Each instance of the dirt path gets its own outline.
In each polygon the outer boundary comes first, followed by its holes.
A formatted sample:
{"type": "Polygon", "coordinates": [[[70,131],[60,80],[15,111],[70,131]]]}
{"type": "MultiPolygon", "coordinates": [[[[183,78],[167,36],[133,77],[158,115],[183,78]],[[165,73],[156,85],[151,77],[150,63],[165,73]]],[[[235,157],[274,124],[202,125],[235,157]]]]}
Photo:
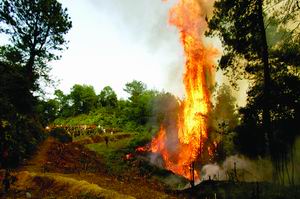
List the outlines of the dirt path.
{"type": "Polygon", "coordinates": [[[39,172],[43,172],[43,165],[46,164],[47,160],[47,152],[48,152],[51,145],[52,144],[54,143],[55,139],[51,137],[50,137],[40,144],[35,155],[19,169],[20,171],[39,172]]]}
{"type": "MultiPolygon", "coordinates": [[[[98,193],[98,191],[94,191],[103,189],[100,196],[105,198],[115,198],[120,195],[122,199],[132,196],[136,198],[175,198],[165,193],[153,182],[149,182],[145,178],[134,176],[130,179],[125,179],[110,175],[104,172],[75,172],[67,174],[50,171],[51,172],[45,172],[44,166],[49,160],[48,159],[49,151],[53,150],[53,147],[57,145],[57,141],[53,138],[50,137],[41,144],[38,148],[37,153],[20,168],[16,171],[15,175],[19,178],[15,186],[13,186],[9,198],[26,198],[26,192],[32,193],[33,197],[31,198],[48,198],[48,196],[52,198],[68,198],[69,194],[81,193],[77,190],[82,186],[82,182],[86,188],[81,192],[88,193],[98,193]],[[76,190],[75,192],[74,187],[78,187],[76,190]],[[109,196],[113,194],[113,197],[109,196]]],[[[87,198],[79,196],[81,197],[75,196],[75,198],[87,198]]],[[[65,151],[63,149],[62,153],[64,156],[65,151]]]]}

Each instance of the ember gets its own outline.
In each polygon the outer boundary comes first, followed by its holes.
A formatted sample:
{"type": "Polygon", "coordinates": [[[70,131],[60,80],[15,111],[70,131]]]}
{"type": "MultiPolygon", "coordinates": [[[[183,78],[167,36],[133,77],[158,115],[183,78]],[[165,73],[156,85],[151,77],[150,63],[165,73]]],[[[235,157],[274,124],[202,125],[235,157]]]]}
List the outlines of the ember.
{"type": "MultiPolygon", "coordinates": [[[[169,23],[177,27],[180,32],[180,37],[185,53],[185,70],[183,79],[185,87],[185,99],[180,102],[180,110],[177,123],[177,131],[168,131],[167,127],[162,126],[156,137],[152,140],[151,144],[150,151],[160,153],[164,159],[166,168],[191,180],[193,175],[191,171],[191,166],[202,153],[207,150],[211,156],[211,147],[205,149],[205,143],[208,137],[208,116],[212,108],[210,100],[211,96],[210,89],[214,84],[215,64],[215,60],[219,57],[220,53],[218,49],[213,47],[205,38],[204,34],[207,29],[207,16],[211,13],[214,0],[209,1],[205,0],[181,0],[170,10],[169,17],[169,23]],[[178,139],[177,146],[171,150],[167,145],[167,141],[170,134],[177,134],[178,139]]],[[[194,174],[196,178],[200,178],[196,172],[194,174]]]]}
{"type": "Polygon", "coordinates": [[[137,152],[146,152],[147,150],[147,148],[145,147],[140,147],[142,146],[138,147],[134,150],[137,152]]]}
{"type": "Polygon", "coordinates": [[[128,160],[133,158],[133,154],[131,153],[127,154],[126,153],[125,159],[128,160]]]}

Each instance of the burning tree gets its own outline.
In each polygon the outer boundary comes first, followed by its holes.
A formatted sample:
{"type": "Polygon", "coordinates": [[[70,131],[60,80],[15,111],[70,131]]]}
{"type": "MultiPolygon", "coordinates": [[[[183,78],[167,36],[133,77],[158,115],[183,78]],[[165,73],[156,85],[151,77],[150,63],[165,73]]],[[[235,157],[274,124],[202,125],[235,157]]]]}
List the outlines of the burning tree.
{"type": "Polygon", "coordinates": [[[185,70],[183,80],[185,87],[185,100],[179,101],[180,107],[176,128],[162,125],[158,134],[152,141],[150,148],[152,152],[160,153],[165,161],[165,167],[170,170],[189,179],[197,178],[200,176],[192,169],[195,162],[201,157],[212,155],[212,150],[213,146],[209,146],[208,138],[209,136],[209,116],[212,109],[211,100],[211,90],[214,85],[214,78],[216,61],[220,54],[220,50],[213,46],[212,42],[203,35],[207,29],[207,19],[212,13],[212,9],[214,1],[190,0],[181,0],[170,10],[169,17],[169,23],[177,27],[180,33],[180,39],[184,49],[185,55],[185,70]]]}

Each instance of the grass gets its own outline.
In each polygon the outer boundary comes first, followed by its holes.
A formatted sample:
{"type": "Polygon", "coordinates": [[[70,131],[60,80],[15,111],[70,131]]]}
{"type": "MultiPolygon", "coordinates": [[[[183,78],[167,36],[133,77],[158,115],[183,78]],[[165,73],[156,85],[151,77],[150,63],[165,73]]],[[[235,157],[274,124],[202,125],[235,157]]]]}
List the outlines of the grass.
{"type": "MultiPolygon", "coordinates": [[[[140,133],[136,134],[130,134],[133,136],[126,138],[120,139],[110,142],[108,148],[104,142],[86,145],[90,150],[94,151],[104,158],[105,162],[104,163],[110,174],[117,175],[122,175],[126,174],[135,173],[134,169],[129,161],[124,161],[126,154],[133,153],[134,155],[136,147],[145,145],[151,141],[152,137],[150,133],[140,133]]],[[[139,159],[138,169],[141,175],[150,175],[152,179],[163,184],[167,187],[171,189],[183,188],[188,182],[187,180],[182,177],[173,175],[172,173],[164,169],[152,165],[147,161],[139,159]]],[[[116,134],[114,138],[118,137],[116,134]]],[[[110,137],[111,140],[114,137],[110,137]]]]}
{"type": "MultiPolygon", "coordinates": [[[[68,198],[72,196],[76,198],[102,198],[121,199],[125,198],[132,199],[133,197],[126,195],[120,194],[115,191],[102,188],[95,184],[91,184],[84,180],[76,180],[72,178],[66,177],[50,174],[41,174],[25,172],[20,172],[17,177],[22,180],[18,181],[17,186],[19,190],[33,190],[33,189],[38,191],[39,197],[47,198],[52,194],[59,196],[56,198],[68,198]]],[[[33,194],[36,195],[37,193],[33,194]]]]}
{"type": "MultiPolygon", "coordinates": [[[[86,145],[88,149],[89,149],[96,152],[103,157],[105,161],[104,164],[105,164],[108,171],[112,174],[119,174],[123,172],[124,170],[128,169],[128,166],[124,160],[124,158],[128,151],[127,148],[129,144],[133,138],[129,137],[130,138],[121,139],[114,141],[109,141],[108,146],[106,146],[105,142],[90,144],[86,145]]],[[[113,136],[109,136],[109,140],[112,140],[115,135],[113,136]]]]}
{"type": "Polygon", "coordinates": [[[111,135],[107,135],[110,141],[109,142],[107,147],[105,143],[105,142],[96,143],[92,144],[87,144],[86,147],[91,150],[94,151],[103,157],[105,161],[104,163],[111,174],[120,174],[124,171],[130,168],[128,164],[124,159],[125,159],[126,154],[135,152],[134,151],[137,146],[141,146],[147,143],[151,140],[151,135],[148,134],[150,133],[135,133],[129,134],[130,136],[128,137],[124,135],[128,135],[128,133],[119,133],[111,135]]]}

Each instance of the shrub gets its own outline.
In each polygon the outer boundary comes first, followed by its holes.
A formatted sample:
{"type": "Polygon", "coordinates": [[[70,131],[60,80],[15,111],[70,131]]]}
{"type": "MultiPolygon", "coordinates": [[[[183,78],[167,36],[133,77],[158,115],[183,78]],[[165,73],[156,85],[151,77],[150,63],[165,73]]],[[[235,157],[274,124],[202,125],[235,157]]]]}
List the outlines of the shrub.
{"type": "Polygon", "coordinates": [[[65,143],[72,142],[72,136],[69,134],[68,133],[64,128],[55,128],[50,131],[50,136],[51,136],[59,140],[60,142],[65,143]]]}

